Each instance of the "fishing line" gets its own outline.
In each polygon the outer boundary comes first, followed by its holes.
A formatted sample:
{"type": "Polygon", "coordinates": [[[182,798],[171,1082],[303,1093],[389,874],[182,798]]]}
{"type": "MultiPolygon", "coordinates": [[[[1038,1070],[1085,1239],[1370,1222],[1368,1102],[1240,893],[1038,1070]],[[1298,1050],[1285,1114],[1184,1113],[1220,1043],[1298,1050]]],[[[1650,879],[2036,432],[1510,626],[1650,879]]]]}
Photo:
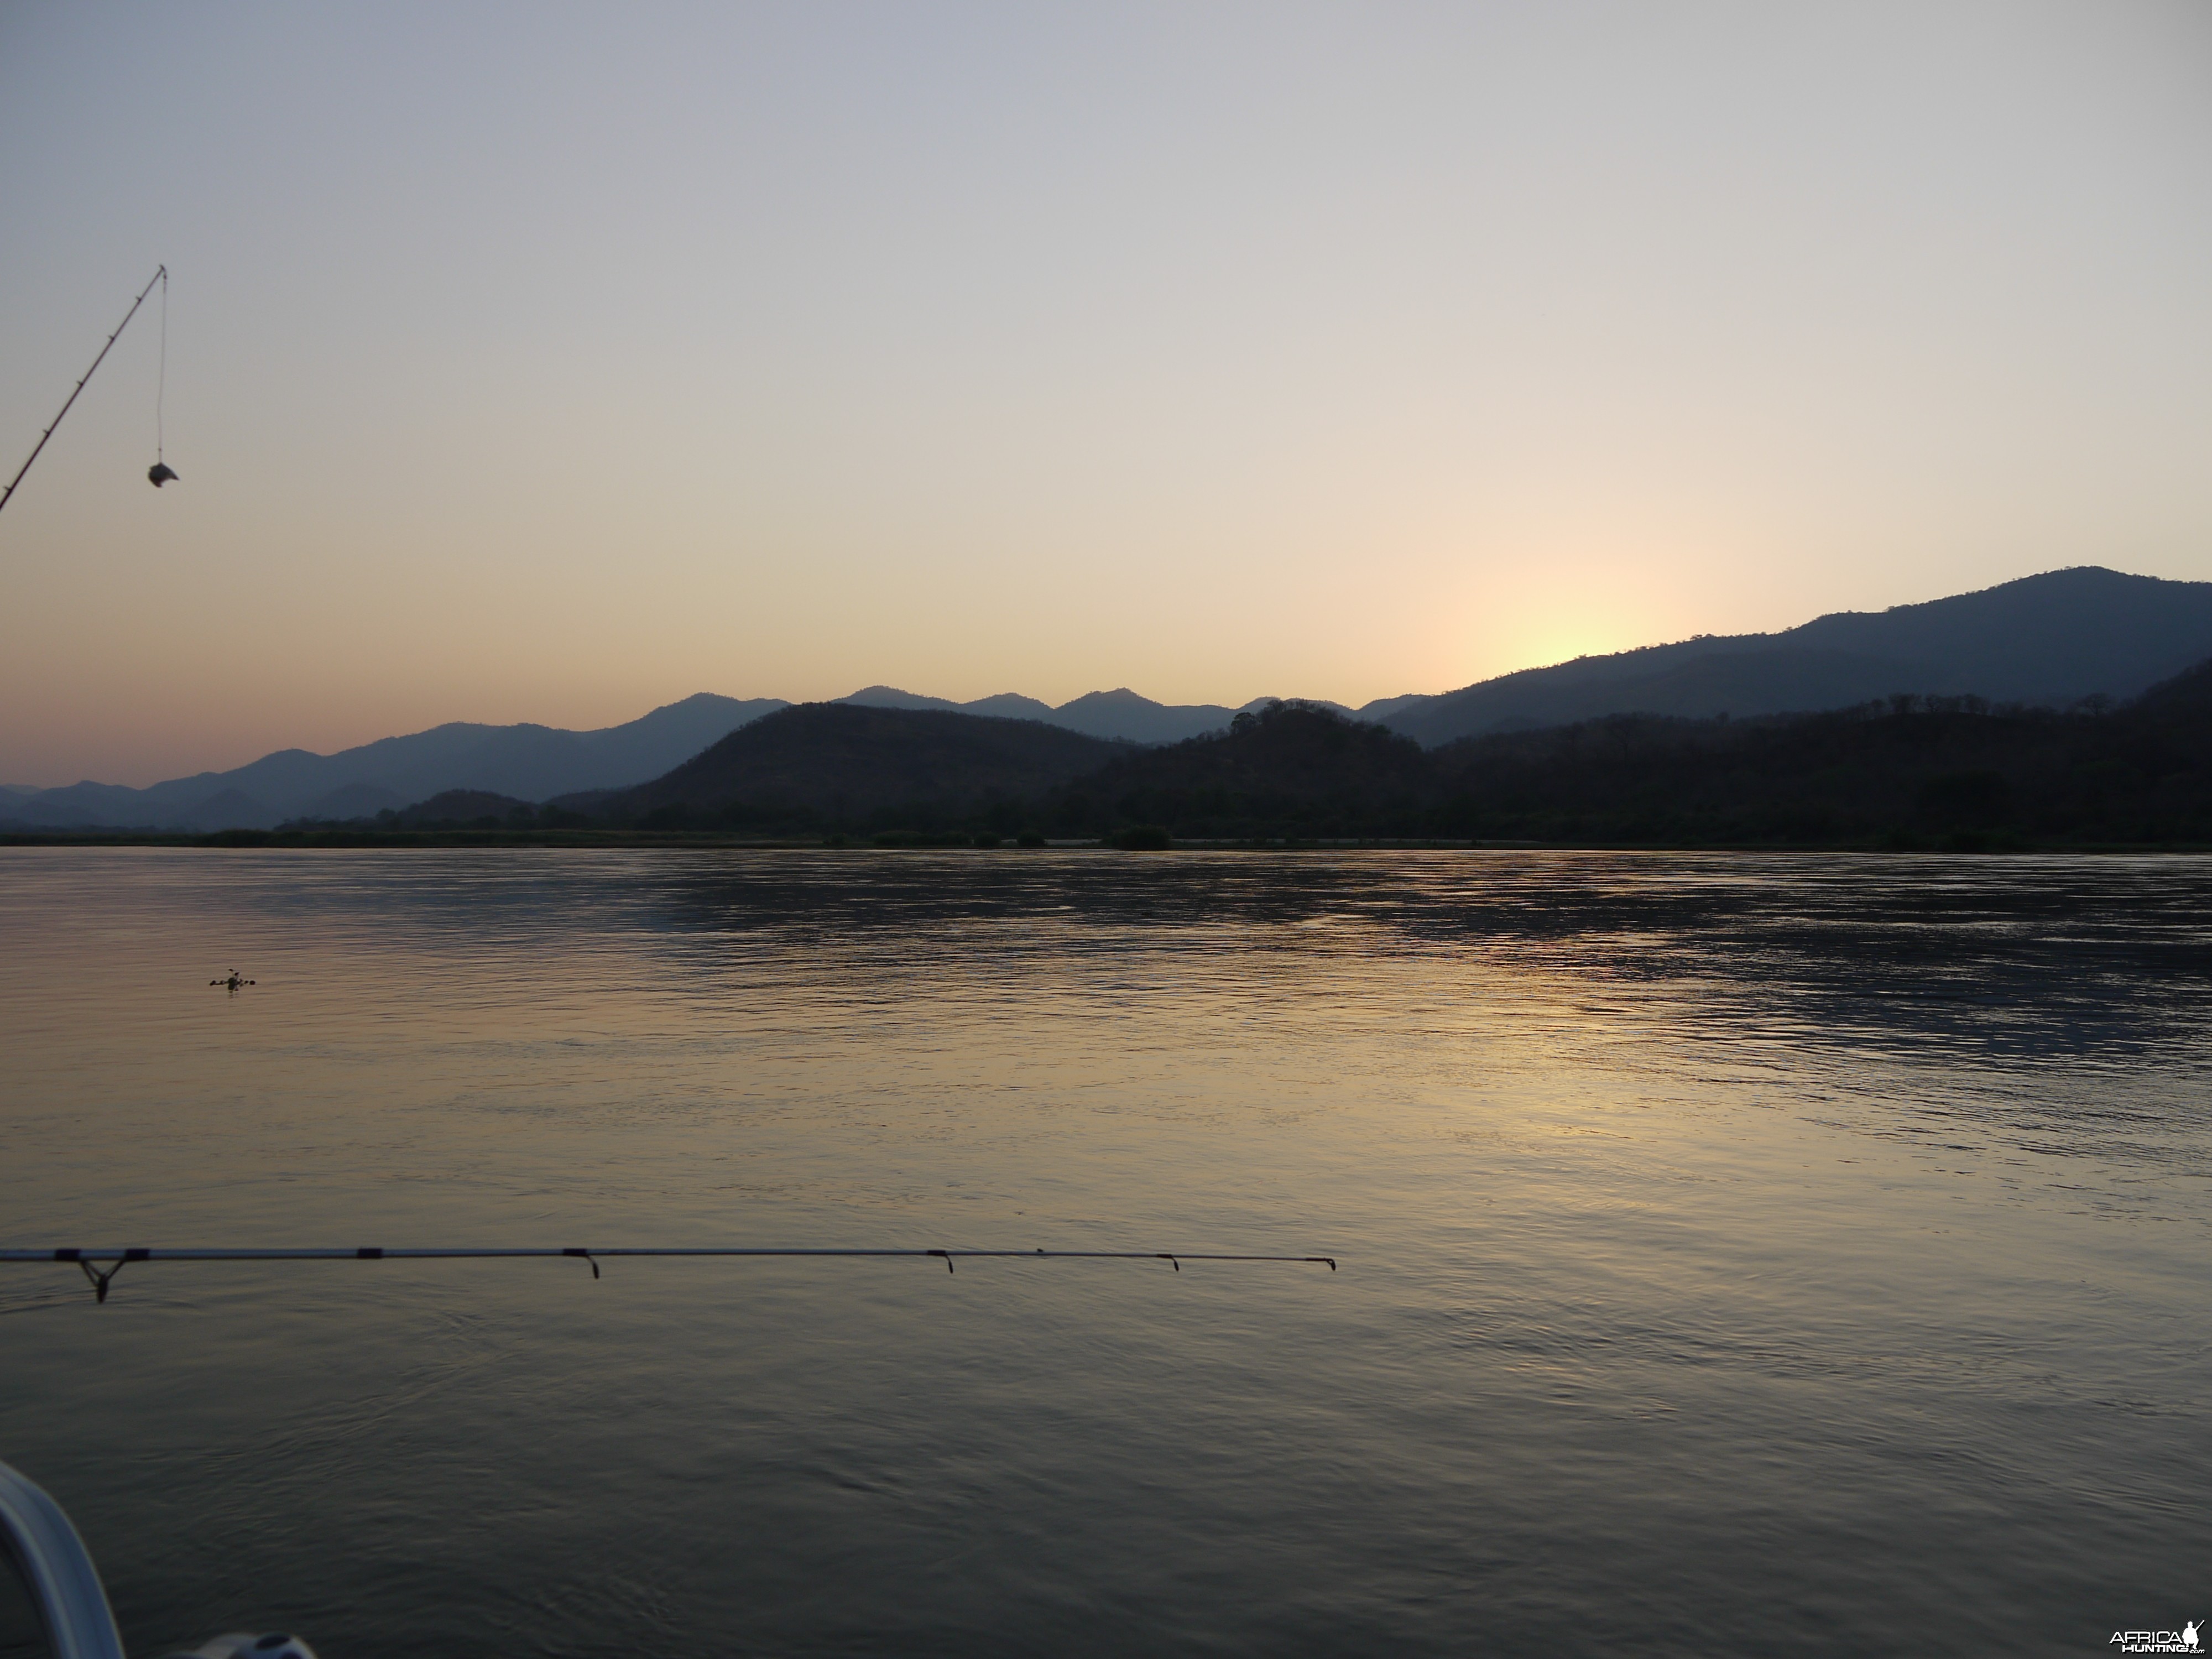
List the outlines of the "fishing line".
{"type": "Polygon", "coordinates": [[[167,313],[169,285],[168,276],[164,264],[160,275],[161,295],[159,366],[157,383],[157,466],[165,460],[163,425],[166,383],[167,313]]]}

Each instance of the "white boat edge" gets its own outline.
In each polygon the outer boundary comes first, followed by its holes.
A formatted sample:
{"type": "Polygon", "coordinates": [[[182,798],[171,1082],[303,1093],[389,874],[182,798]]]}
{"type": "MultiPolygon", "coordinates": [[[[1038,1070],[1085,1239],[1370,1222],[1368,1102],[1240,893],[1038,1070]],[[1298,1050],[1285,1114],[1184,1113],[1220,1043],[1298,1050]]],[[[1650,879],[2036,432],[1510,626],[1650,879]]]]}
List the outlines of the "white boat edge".
{"type": "MultiPolygon", "coordinates": [[[[0,1461],[0,1540],[15,1564],[42,1623],[52,1659],[127,1659],[96,1565],[65,1511],[45,1490],[6,1462],[0,1461]]],[[[215,1638],[198,1649],[164,1656],[170,1659],[315,1659],[308,1645],[289,1634],[233,1632],[215,1638]]]]}

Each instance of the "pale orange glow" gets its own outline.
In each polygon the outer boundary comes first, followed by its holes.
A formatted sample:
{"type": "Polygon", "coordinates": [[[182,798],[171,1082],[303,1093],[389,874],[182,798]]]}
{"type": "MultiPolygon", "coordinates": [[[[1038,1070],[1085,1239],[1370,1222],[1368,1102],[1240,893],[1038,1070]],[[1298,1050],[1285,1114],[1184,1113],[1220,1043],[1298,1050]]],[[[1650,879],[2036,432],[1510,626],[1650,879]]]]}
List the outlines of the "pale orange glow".
{"type": "Polygon", "coordinates": [[[27,450],[156,258],[173,270],[166,434],[179,484],[148,489],[158,335],[136,324],[0,521],[0,783],[149,782],[295,745],[325,750],[453,719],[602,726],[699,690],[806,700],[884,682],[956,699],[1014,690],[1053,702],[1123,684],[1170,703],[1311,695],[1355,705],[1595,652],[1930,599],[2070,563],[2212,578],[2212,336],[2201,327],[2212,224],[2197,209],[2212,168],[2212,15],[2200,7],[2025,7],[2001,62],[1967,14],[1659,12],[1601,1],[1597,28],[1543,9],[1261,12],[1139,5],[1088,13],[880,9],[860,30],[811,8],[550,17],[493,6],[438,22],[404,9],[297,13],[280,29],[222,11],[168,30],[99,9],[17,11],[0,28],[0,147],[33,156],[0,254],[0,467],[27,450]]]}

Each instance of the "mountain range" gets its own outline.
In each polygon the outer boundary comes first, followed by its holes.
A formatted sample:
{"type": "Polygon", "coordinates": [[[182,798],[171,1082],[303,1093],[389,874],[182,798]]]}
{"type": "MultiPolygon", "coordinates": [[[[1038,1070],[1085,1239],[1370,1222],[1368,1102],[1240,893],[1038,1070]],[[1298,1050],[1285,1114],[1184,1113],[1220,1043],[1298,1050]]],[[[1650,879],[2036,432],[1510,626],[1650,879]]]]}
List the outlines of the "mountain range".
{"type": "Polygon", "coordinates": [[[240,769],[165,781],[143,789],[88,782],[0,799],[0,819],[40,827],[262,829],[292,817],[343,819],[366,817],[459,787],[536,800],[580,790],[626,786],[667,772],[741,724],[789,705],[775,699],[738,700],[702,692],[619,726],[581,732],[531,724],[501,726],[456,722],[324,756],[297,749],[276,751],[240,769]]]}
{"type": "MultiPolygon", "coordinates": [[[[793,704],[778,698],[737,699],[702,692],[620,726],[581,732],[528,723],[502,726],[455,722],[323,756],[301,750],[279,750],[241,768],[164,781],[143,789],[88,781],[47,790],[0,785],[0,829],[263,829],[296,818],[348,821],[458,790],[533,801],[633,786],[659,777],[732,732],[793,704]]],[[[959,703],[876,684],[836,701],[845,704],[1032,720],[1104,741],[1168,743],[1225,726],[1240,709],[1214,705],[1163,705],[1124,689],[1088,694],[1057,707],[1012,693],[959,703]]],[[[1243,707],[1252,710],[1273,700],[1261,697],[1243,707]]]]}
{"type": "Polygon", "coordinates": [[[1410,701],[1382,721],[1431,747],[1468,735],[1554,726],[1618,713],[1646,713],[1696,719],[1839,709],[1897,693],[1978,696],[1991,702],[2062,708],[2094,696],[2124,701],[2212,655],[2212,583],[2166,580],[2085,566],[2018,580],[1984,591],[1870,613],[1836,612],[1779,634],[1707,636],[1509,674],[1452,692],[1410,701]]]}
{"type": "MultiPolygon", "coordinates": [[[[1705,719],[1834,710],[1907,691],[2060,708],[2094,696],[2126,700],[2212,655],[2212,583],[2172,581],[2084,566],[2022,579],[1986,590],[1873,613],[1833,613],[1778,634],[1701,637],[1511,673],[1446,693],[1380,699],[1355,711],[1316,699],[1305,705],[1380,725],[1432,748],[1471,737],[1546,729],[1623,713],[1705,719]]],[[[591,732],[456,723],[325,756],[289,749],[228,772],[202,774],[137,789],[88,782],[58,789],[0,789],[0,828],[265,828],[289,819],[353,820],[459,789],[528,801],[630,788],[659,779],[750,722],[792,706],[779,698],[734,699],[702,692],[623,725],[591,732]]],[[[847,705],[1028,722],[1106,743],[1171,744],[1227,727],[1236,715],[1270,705],[1160,705],[1126,688],[1091,693],[1058,706],[1011,692],[960,703],[874,684],[837,701],[847,705]]]]}
{"type": "Polygon", "coordinates": [[[458,792],[355,829],[301,828],[301,839],[465,835],[489,841],[668,831],[934,846],[1097,839],[1131,849],[1198,842],[1392,838],[1480,839],[1548,845],[1808,846],[1970,850],[2068,845],[2188,845],[2212,843],[2212,659],[2126,702],[2050,709],[1960,696],[1899,694],[1836,711],[1699,720],[1621,713],[1565,726],[1462,738],[1437,747],[1318,706],[1279,702],[1235,717],[1229,728],[1164,746],[1107,743],[1041,722],[852,704],[799,704],[747,725],[661,780],[546,805],[458,792]]]}

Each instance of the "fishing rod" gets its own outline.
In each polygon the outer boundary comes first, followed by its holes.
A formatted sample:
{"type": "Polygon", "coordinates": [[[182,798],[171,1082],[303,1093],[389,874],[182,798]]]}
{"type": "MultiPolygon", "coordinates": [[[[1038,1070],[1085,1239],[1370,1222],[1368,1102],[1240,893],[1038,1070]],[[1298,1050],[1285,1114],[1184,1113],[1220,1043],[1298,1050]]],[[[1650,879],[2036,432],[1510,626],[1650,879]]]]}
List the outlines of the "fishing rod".
{"type": "MultiPolygon", "coordinates": [[[[162,264],[135,301],[115,331],[109,337],[84,376],[79,380],[52,423],[46,429],[29,456],[0,494],[0,509],[3,507],[33,462],[114,343],[157,283],[163,285],[166,306],[167,271],[162,264]]],[[[156,471],[167,472],[165,465],[157,453],[156,471]]],[[[155,480],[157,488],[164,480],[155,480]]],[[[165,380],[165,348],[163,369],[165,380]]]]}
{"type": "Polygon", "coordinates": [[[1183,1261],[1320,1264],[1338,1271],[1334,1256],[1139,1251],[865,1248],[693,1246],[690,1247],[540,1248],[453,1248],[185,1249],[47,1247],[0,1249],[0,1263],[63,1263],[77,1265],[94,1290],[96,1302],[105,1304],[111,1282],[125,1264],[156,1261],[252,1261],[574,1258],[589,1262],[594,1279],[600,1278],[600,1260],[622,1257],[915,1258],[943,1260],[950,1274],[957,1259],[1134,1261],[1168,1261],[1178,1273],[1183,1261]]]}

